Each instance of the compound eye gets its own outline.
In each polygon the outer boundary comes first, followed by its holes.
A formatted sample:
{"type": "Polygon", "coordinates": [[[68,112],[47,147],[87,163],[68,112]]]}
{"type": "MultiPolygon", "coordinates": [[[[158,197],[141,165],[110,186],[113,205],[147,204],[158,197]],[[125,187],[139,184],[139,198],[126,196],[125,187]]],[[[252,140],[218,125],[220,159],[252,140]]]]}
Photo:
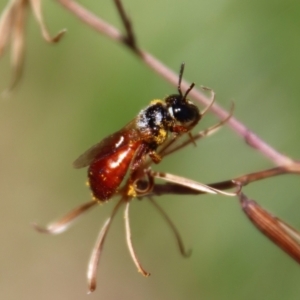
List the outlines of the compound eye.
{"type": "Polygon", "coordinates": [[[176,104],[178,105],[175,105],[171,108],[173,108],[173,113],[174,117],[176,120],[177,121],[183,124],[184,124],[197,121],[199,120],[201,116],[199,111],[198,107],[192,104],[186,103],[176,104]]]}

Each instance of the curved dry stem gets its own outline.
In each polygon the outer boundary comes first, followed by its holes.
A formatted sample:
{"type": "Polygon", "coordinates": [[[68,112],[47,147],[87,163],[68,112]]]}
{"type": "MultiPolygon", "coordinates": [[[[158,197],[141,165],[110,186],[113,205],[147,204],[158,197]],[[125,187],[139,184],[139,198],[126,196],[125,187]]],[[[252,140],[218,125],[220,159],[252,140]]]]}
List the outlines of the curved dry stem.
{"type": "Polygon", "coordinates": [[[88,265],[87,277],[88,285],[88,293],[92,293],[96,288],[96,280],[98,267],[102,248],[103,248],[104,242],[110,226],[113,219],[119,208],[124,201],[122,197],[115,206],[110,216],[105,222],[100,231],[98,237],[94,246],[92,252],[88,265]]]}
{"type": "Polygon", "coordinates": [[[210,101],[209,103],[204,109],[201,113],[201,117],[202,117],[210,110],[213,105],[215,101],[215,92],[211,89],[207,87],[201,86],[201,88],[205,91],[209,91],[211,94],[210,101]]]}
{"type": "Polygon", "coordinates": [[[50,224],[46,227],[42,227],[38,225],[35,223],[32,224],[37,231],[42,233],[53,234],[59,234],[65,231],[84,213],[97,204],[97,202],[93,200],[83,204],[68,213],[60,219],[50,224]]]}
{"type": "Polygon", "coordinates": [[[142,195],[148,194],[152,191],[154,184],[154,180],[153,176],[150,175],[149,172],[147,172],[143,175],[147,175],[147,180],[142,180],[142,181],[139,179],[135,180],[134,185],[135,192],[137,193],[137,197],[144,196],[142,195]],[[139,184],[139,182],[144,184],[139,184]]]}
{"type": "Polygon", "coordinates": [[[237,192],[231,192],[233,193],[223,191],[204,184],[191,180],[187,178],[175,175],[168,173],[158,172],[149,170],[150,173],[153,177],[162,179],[168,182],[175,183],[182,186],[190,188],[190,189],[204,193],[214,194],[218,194],[228,196],[235,196],[240,192],[241,186],[235,186],[239,189],[238,190],[237,192]]]}
{"type": "Polygon", "coordinates": [[[17,3],[13,1],[9,1],[6,6],[3,10],[0,16],[0,57],[4,52],[5,48],[7,45],[8,40],[12,30],[12,26],[15,14],[16,14],[17,3]]]}
{"type": "Polygon", "coordinates": [[[12,34],[11,41],[12,39],[11,61],[13,73],[9,86],[7,88],[2,94],[4,97],[8,95],[20,80],[22,74],[24,62],[25,36],[24,38],[25,24],[25,20],[27,12],[26,9],[26,5],[27,5],[26,1],[19,1],[16,5],[14,12],[14,21],[12,25],[11,23],[12,29],[12,34]]]}
{"type": "MultiPolygon", "coordinates": [[[[276,176],[290,173],[291,174],[295,174],[294,170],[289,168],[285,166],[263,170],[261,171],[243,175],[235,178],[219,182],[210,183],[206,185],[210,187],[219,190],[223,190],[235,188],[238,186],[242,187],[247,185],[253,182],[269,178],[276,176]]],[[[161,184],[155,183],[150,193],[139,196],[141,197],[154,195],[159,196],[168,194],[181,195],[195,195],[206,194],[205,191],[196,190],[192,188],[187,185],[184,185],[180,182],[166,182],[168,183],[161,184]]],[[[140,179],[138,184],[145,185],[144,180],[140,179]]],[[[152,170],[148,170],[148,173],[152,174],[152,170]]]]}
{"type": "Polygon", "coordinates": [[[66,29],[64,29],[60,31],[54,36],[52,37],[49,32],[47,28],[44,20],[42,11],[41,6],[41,0],[29,0],[31,4],[32,9],[34,14],[42,33],[43,38],[49,43],[55,43],[59,42],[59,41],[66,32],[66,29]]]}
{"type": "Polygon", "coordinates": [[[130,203],[131,202],[127,201],[124,212],[125,226],[126,236],[126,240],[129,251],[133,261],[136,266],[138,270],[143,276],[147,277],[151,274],[145,270],[142,266],[135,252],[132,242],[131,236],[131,232],[129,218],[129,207],[130,203]]]}
{"type": "MultiPolygon", "coordinates": [[[[144,197],[146,196],[148,197],[153,195],[157,196],[168,195],[197,195],[206,194],[206,192],[202,192],[197,190],[192,189],[189,187],[174,183],[173,183],[168,182],[163,184],[155,183],[151,192],[147,195],[143,195],[140,197],[144,197]]],[[[227,181],[220,182],[209,184],[207,185],[214,188],[215,188],[219,190],[223,190],[233,188],[235,188],[237,184],[230,180],[227,181]]]]}
{"type": "Polygon", "coordinates": [[[149,197],[150,202],[158,211],[162,216],[171,229],[176,239],[181,255],[185,257],[190,257],[190,256],[192,252],[190,248],[188,251],[186,251],[181,237],[177,228],[172,221],[165,211],[163,209],[153,198],[149,197]]]}

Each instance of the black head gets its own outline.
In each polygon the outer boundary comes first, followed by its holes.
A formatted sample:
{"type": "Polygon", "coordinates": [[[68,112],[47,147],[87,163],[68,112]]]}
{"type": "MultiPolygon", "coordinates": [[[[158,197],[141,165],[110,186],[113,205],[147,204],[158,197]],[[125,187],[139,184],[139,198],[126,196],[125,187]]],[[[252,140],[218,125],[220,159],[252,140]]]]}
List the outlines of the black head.
{"type": "Polygon", "coordinates": [[[197,106],[187,99],[187,94],[191,91],[195,84],[193,82],[190,86],[187,91],[183,95],[181,88],[181,84],[184,68],[184,63],[182,63],[180,69],[178,85],[178,94],[169,95],[165,100],[168,108],[168,112],[172,119],[173,119],[189,129],[198,123],[201,117],[201,114],[197,106]]]}

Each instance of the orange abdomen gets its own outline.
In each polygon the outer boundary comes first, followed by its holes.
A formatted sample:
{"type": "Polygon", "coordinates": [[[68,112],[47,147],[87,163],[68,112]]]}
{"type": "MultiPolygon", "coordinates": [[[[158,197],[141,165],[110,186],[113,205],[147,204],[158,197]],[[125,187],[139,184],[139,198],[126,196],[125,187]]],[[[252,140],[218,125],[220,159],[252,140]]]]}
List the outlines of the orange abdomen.
{"type": "Polygon", "coordinates": [[[106,156],[95,157],[88,170],[88,175],[90,187],[93,193],[94,197],[101,201],[105,201],[110,199],[116,192],[121,183],[125,176],[128,169],[137,149],[140,145],[140,142],[136,142],[134,143],[130,143],[120,147],[115,152],[107,154],[106,156]]]}

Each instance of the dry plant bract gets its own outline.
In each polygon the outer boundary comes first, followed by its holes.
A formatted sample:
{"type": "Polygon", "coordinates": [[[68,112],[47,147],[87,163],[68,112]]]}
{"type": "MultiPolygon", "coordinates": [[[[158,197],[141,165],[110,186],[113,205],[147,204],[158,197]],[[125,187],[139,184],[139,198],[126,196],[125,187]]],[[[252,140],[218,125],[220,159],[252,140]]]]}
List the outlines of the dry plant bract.
{"type": "Polygon", "coordinates": [[[4,9],[0,18],[0,56],[2,56],[6,47],[11,43],[11,63],[13,74],[9,85],[3,93],[4,96],[8,94],[17,84],[21,76],[23,68],[25,48],[25,32],[27,13],[28,15],[27,9],[31,7],[35,18],[41,31],[42,35],[46,42],[50,43],[54,43],[58,42],[65,32],[67,30],[62,30],[56,35],[53,38],[49,33],[44,20],[41,5],[41,0],[11,0],[4,9]]]}

